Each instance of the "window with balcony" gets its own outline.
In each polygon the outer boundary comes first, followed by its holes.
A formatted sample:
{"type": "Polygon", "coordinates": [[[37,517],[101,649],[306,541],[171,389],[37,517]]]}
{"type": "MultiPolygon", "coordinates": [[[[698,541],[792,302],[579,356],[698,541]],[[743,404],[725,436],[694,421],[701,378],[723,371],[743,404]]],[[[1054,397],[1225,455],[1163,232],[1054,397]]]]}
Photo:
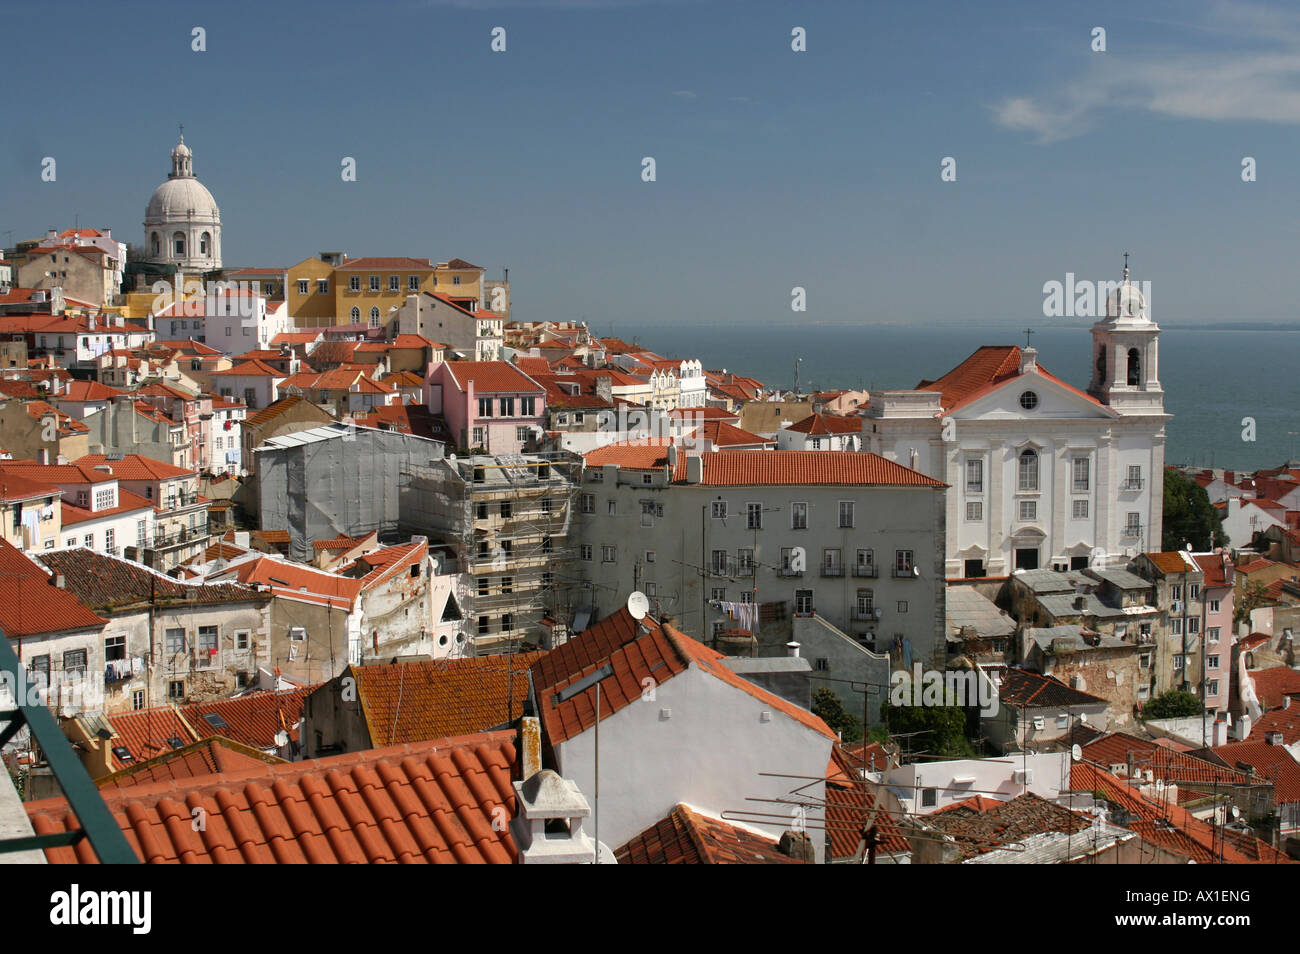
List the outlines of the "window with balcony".
{"type": "Polygon", "coordinates": [[[823,550],[822,571],[822,575],[832,577],[844,575],[841,560],[841,550],[838,548],[826,548],[823,550]]]}
{"type": "Polygon", "coordinates": [[[895,567],[895,576],[900,577],[909,577],[913,576],[915,568],[913,560],[913,550],[896,550],[895,567]]]}
{"type": "Polygon", "coordinates": [[[737,550],[737,556],[736,560],[737,568],[737,575],[744,576],[753,576],[755,567],[754,552],[752,548],[743,548],[737,550]]]}
{"type": "Polygon", "coordinates": [[[1141,530],[1140,513],[1136,512],[1130,512],[1126,514],[1126,520],[1124,533],[1126,537],[1136,537],[1140,536],[1141,530]]]}
{"type": "Polygon", "coordinates": [[[855,614],[855,618],[861,620],[869,620],[874,619],[874,590],[867,588],[860,588],[856,591],[855,614]]]}
{"type": "Polygon", "coordinates": [[[874,577],[876,574],[876,568],[874,562],[874,550],[869,548],[863,548],[856,551],[854,572],[855,576],[864,577],[874,577]]]}
{"type": "Polygon", "coordinates": [[[1129,465],[1127,468],[1127,474],[1126,479],[1121,489],[1130,490],[1139,490],[1143,487],[1142,470],[1141,465],[1129,465]]]}

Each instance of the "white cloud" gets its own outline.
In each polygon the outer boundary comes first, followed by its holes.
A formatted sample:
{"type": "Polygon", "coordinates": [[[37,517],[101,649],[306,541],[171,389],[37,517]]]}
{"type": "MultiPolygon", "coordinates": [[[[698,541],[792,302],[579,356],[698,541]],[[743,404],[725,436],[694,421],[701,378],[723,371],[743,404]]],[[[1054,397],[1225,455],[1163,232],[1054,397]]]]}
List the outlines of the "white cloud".
{"type": "Polygon", "coordinates": [[[672,95],[679,98],[691,100],[697,99],[697,95],[695,92],[687,90],[680,90],[672,92],[672,95]]]}
{"type": "Polygon", "coordinates": [[[1116,45],[1134,32],[1110,32],[1110,53],[1092,53],[1087,71],[1071,81],[1037,94],[1006,97],[991,108],[996,122],[1006,128],[1034,134],[1042,144],[1075,137],[1095,128],[1110,110],[1139,110],[1162,116],[1211,121],[1257,121],[1300,124],[1300,14],[1265,9],[1250,4],[1216,3],[1209,7],[1203,22],[1168,24],[1176,29],[1215,34],[1215,47],[1194,49],[1129,49],[1116,53],[1116,45]]]}

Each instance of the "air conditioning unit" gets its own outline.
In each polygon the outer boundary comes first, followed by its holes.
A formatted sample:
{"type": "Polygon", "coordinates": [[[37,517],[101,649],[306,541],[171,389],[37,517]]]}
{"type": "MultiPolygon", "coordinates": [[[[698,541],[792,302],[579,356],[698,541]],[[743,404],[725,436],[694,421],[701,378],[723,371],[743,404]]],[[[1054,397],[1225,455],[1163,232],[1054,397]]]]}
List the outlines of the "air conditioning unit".
{"type": "Polygon", "coordinates": [[[1013,783],[1021,785],[1028,785],[1033,783],[1033,769],[1017,769],[1013,771],[1013,783]]]}

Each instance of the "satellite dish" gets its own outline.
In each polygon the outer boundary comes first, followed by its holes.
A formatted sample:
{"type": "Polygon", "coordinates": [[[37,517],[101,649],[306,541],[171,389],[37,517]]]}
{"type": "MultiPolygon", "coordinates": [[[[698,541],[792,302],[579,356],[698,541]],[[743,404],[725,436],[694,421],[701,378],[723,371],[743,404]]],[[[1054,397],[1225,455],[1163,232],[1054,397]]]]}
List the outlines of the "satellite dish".
{"type": "Polygon", "coordinates": [[[1190,541],[1185,543],[1185,550],[1189,553],[1193,551],[1193,546],[1190,541]]]}
{"type": "Polygon", "coordinates": [[[1086,724],[1088,720],[1087,713],[1080,713],[1078,719],[1081,724],[1086,724]]]}
{"type": "Polygon", "coordinates": [[[1234,819],[1238,819],[1241,813],[1239,806],[1233,805],[1231,809],[1231,814],[1234,819]]]}
{"type": "Polygon", "coordinates": [[[1076,743],[1072,746],[1071,751],[1072,760],[1077,762],[1082,760],[1082,750],[1080,745],[1076,743]]]}
{"type": "Polygon", "coordinates": [[[912,569],[913,575],[914,577],[919,578],[920,574],[919,570],[919,566],[914,565],[912,569]]]}
{"type": "Polygon", "coordinates": [[[649,601],[645,594],[639,591],[633,591],[628,597],[626,607],[634,619],[641,620],[647,615],[649,608],[649,601]]]}
{"type": "Polygon", "coordinates": [[[289,736],[284,730],[280,730],[276,734],[274,738],[277,747],[283,747],[289,744],[289,736]]]}

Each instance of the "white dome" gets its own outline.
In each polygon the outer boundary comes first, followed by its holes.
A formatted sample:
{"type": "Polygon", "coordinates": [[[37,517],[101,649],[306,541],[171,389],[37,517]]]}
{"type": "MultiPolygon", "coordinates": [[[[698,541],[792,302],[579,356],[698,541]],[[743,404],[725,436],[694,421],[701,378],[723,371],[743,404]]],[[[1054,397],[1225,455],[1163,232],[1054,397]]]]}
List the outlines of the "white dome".
{"type": "Polygon", "coordinates": [[[148,204],[146,212],[146,224],[169,224],[190,219],[200,222],[215,223],[219,221],[219,209],[210,192],[196,178],[169,178],[157,187],[148,204]]]}
{"type": "Polygon", "coordinates": [[[1144,323],[1148,321],[1147,302],[1138,285],[1129,280],[1125,268],[1125,278],[1107,298],[1106,315],[1108,319],[1121,323],[1144,323]]]}

